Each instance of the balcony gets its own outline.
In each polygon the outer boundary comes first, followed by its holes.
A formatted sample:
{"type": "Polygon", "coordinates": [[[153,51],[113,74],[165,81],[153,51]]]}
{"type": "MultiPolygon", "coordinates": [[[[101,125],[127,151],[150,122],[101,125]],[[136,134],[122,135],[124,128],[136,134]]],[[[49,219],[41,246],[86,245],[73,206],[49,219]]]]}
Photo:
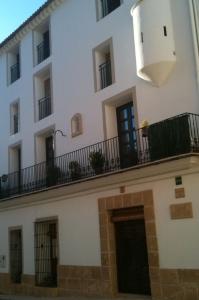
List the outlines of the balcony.
{"type": "Polygon", "coordinates": [[[51,114],[52,113],[51,106],[51,97],[45,97],[41,99],[38,102],[39,119],[40,120],[44,119],[45,118],[51,114]]]}
{"type": "Polygon", "coordinates": [[[16,80],[20,78],[20,67],[19,62],[15,64],[10,67],[10,77],[11,75],[10,80],[11,84],[12,83],[16,81],[16,80]]]}
{"type": "Polygon", "coordinates": [[[136,142],[133,149],[124,155],[126,160],[128,157],[128,164],[123,164],[124,157],[121,156],[121,142],[120,138],[116,137],[77,150],[56,158],[52,161],[47,163],[45,162],[23,169],[19,172],[1,176],[0,195],[0,199],[8,198],[14,196],[25,194],[62,184],[70,184],[80,180],[87,180],[96,176],[102,176],[113,172],[116,173],[123,169],[123,170],[138,166],[143,166],[147,164],[167,159],[174,159],[178,158],[182,155],[188,154],[199,153],[199,115],[191,114],[186,113],[151,125],[143,129],[139,129],[135,131],[136,142]]]}
{"type": "Polygon", "coordinates": [[[47,59],[50,55],[50,49],[49,42],[44,41],[42,42],[38,45],[37,46],[37,62],[38,64],[42,62],[43,60],[47,59]]]}
{"type": "Polygon", "coordinates": [[[112,76],[111,65],[111,61],[109,60],[104,63],[103,63],[99,66],[100,78],[100,88],[103,89],[112,84],[112,76]]]}

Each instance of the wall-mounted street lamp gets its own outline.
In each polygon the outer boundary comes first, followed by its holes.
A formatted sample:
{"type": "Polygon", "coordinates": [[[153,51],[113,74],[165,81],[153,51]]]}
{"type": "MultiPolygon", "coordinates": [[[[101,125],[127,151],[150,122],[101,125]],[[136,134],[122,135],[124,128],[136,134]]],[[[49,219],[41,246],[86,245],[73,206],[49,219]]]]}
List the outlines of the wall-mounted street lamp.
{"type": "Polygon", "coordinates": [[[57,134],[61,134],[62,137],[67,137],[67,135],[62,132],[64,131],[57,129],[59,130],[53,130],[52,134],[55,136],[57,134]]]}

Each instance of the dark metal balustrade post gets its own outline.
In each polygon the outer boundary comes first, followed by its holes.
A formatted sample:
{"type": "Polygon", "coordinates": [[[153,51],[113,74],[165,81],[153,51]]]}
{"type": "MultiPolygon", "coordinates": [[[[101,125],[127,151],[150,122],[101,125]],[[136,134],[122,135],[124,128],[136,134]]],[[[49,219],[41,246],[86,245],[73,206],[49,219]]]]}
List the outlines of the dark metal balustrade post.
{"type": "Polygon", "coordinates": [[[38,101],[39,109],[39,120],[43,119],[50,115],[51,113],[51,97],[45,97],[43,98],[38,101]]]}

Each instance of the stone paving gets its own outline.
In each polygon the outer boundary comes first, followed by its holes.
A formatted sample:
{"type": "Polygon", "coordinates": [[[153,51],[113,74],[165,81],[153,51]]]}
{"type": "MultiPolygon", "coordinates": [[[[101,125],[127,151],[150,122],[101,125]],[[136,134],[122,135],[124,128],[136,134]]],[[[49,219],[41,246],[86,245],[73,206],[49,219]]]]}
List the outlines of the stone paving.
{"type": "MultiPolygon", "coordinates": [[[[90,297],[81,297],[75,296],[61,297],[51,298],[45,297],[47,298],[41,297],[33,297],[21,296],[17,296],[9,295],[11,296],[5,295],[0,295],[0,300],[113,300],[113,298],[108,298],[90,297]]],[[[151,300],[152,298],[147,296],[133,295],[126,295],[122,296],[115,298],[117,300],[151,300]]]]}

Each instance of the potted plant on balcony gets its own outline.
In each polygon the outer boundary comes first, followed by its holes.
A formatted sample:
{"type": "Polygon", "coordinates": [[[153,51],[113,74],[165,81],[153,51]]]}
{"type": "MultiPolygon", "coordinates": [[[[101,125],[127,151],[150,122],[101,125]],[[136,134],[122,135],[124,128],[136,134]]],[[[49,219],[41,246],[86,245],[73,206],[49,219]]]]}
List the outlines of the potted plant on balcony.
{"type": "Polygon", "coordinates": [[[103,172],[103,168],[105,163],[105,158],[101,151],[101,150],[97,151],[94,151],[89,154],[89,159],[91,166],[95,172],[96,175],[101,174],[103,172]]]}
{"type": "Polygon", "coordinates": [[[141,127],[140,127],[142,131],[142,137],[147,137],[148,136],[148,132],[149,124],[147,120],[143,120],[141,124],[141,127]]]}
{"type": "Polygon", "coordinates": [[[81,178],[81,168],[79,163],[77,162],[79,161],[71,161],[69,164],[70,175],[72,180],[77,180],[81,178]]]}

